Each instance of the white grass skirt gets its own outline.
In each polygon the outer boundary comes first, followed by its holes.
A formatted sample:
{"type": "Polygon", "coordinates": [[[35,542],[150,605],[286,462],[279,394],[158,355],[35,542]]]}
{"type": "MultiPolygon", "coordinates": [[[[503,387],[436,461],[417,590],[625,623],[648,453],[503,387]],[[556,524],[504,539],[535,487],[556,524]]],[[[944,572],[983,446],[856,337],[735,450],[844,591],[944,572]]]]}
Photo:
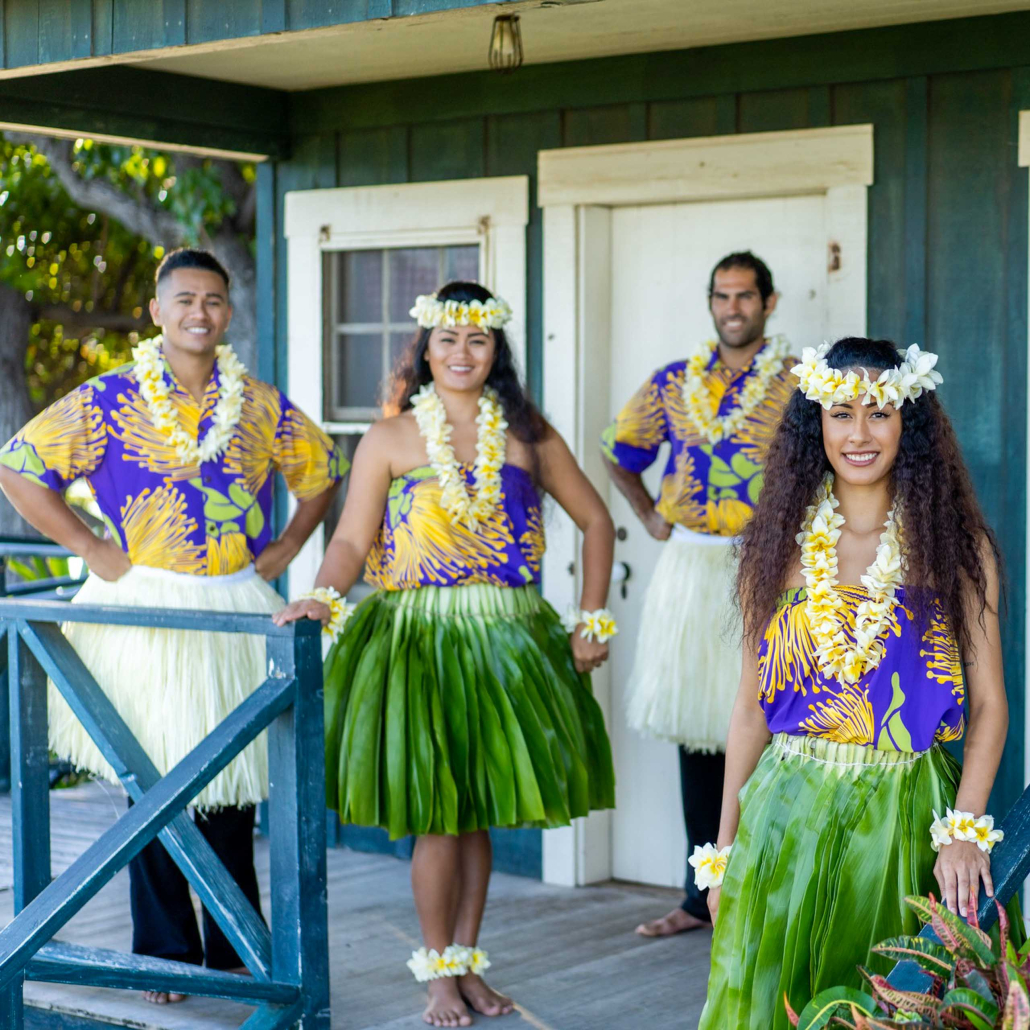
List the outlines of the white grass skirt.
{"type": "MultiPolygon", "coordinates": [[[[62,630],[163,776],[198,744],[267,677],[265,638],[253,635],[68,623],[62,630]]],[[[114,584],[91,574],[72,603],[260,613],[273,613],[284,606],[283,600],[252,568],[228,576],[192,576],[136,565],[114,584]]],[[[263,733],[212,780],[193,802],[199,808],[250,805],[267,798],[267,744],[263,733]]],[[[117,784],[114,772],[51,682],[48,692],[50,749],[79,767],[117,784]]]]}
{"type": "Polygon", "coordinates": [[[734,560],[732,542],[697,541],[697,535],[678,529],[665,545],[646,593],[627,698],[627,720],[630,728],[647,735],[679,743],[691,750],[708,752],[725,751],[731,712],[740,678],[741,663],[740,620],[733,601],[734,560]]]}

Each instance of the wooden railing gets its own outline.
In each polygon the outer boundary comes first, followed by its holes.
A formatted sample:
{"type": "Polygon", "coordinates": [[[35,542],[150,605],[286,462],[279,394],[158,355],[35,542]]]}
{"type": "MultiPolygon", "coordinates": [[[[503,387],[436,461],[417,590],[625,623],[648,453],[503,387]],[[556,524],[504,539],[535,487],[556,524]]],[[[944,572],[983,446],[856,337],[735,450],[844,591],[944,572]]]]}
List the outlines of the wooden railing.
{"type": "Polygon", "coordinates": [[[246,1030],[280,1030],[294,1025],[329,1030],[322,671],[319,624],[306,621],[278,628],[264,615],[70,605],[67,601],[0,598],[0,652],[5,653],[9,681],[15,918],[0,934],[0,1027],[23,1030],[23,983],[25,979],[139,990],[154,990],[230,999],[259,1006],[243,1025],[246,1030]],[[260,635],[266,638],[269,678],[163,778],[59,629],[65,621],[260,635]],[[58,941],[54,936],[122,867],[158,836],[251,973],[247,976],[58,941]],[[60,876],[51,881],[47,723],[47,680],[49,676],[119,777],[134,805],[60,876]],[[268,729],[271,905],[269,930],[186,812],[192,799],[263,730],[268,729]]]}

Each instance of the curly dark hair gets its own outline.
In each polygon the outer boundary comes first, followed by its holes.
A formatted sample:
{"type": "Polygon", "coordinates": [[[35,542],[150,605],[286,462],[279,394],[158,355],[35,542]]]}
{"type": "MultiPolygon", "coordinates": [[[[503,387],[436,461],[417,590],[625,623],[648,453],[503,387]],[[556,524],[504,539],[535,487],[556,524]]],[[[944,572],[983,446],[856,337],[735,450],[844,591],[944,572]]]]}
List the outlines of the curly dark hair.
{"type": "MultiPolygon", "coordinates": [[[[529,445],[539,444],[547,434],[548,424],[529,396],[519,377],[510,345],[503,329],[494,329],[495,351],[494,361],[486,382],[497,392],[510,430],[517,439],[529,445]]],[[[395,365],[390,382],[388,397],[383,406],[384,416],[398,414],[412,407],[411,398],[425,385],[433,380],[426,354],[431,329],[421,328],[395,365]]],[[[447,284],[437,291],[437,299],[464,302],[475,300],[483,302],[494,298],[489,290],[477,283],[455,281],[447,284]]]]}
{"type": "MultiPolygon", "coordinates": [[[[971,584],[978,599],[980,624],[987,606],[984,548],[989,547],[1000,570],[1000,556],[996,538],[983,516],[951,424],[934,392],[924,392],[917,400],[906,402],[900,410],[902,428],[897,457],[891,471],[890,492],[903,524],[906,565],[906,603],[924,626],[932,599],[937,598],[965,655],[972,652],[969,618],[963,602],[967,585],[971,584]]],[[[753,516],[742,537],[736,591],[743,612],[746,638],[756,647],[799,558],[796,536],[805,512],[830,465],[823,446],[821,407],[796,390],[786,407],[767,457],[762,491],[753,516]]],[[[866,368],[871,378],[903,359],[891,341],[849,337],[837,341],[826,355],[827,364],[836,369],[866,368]]]]}

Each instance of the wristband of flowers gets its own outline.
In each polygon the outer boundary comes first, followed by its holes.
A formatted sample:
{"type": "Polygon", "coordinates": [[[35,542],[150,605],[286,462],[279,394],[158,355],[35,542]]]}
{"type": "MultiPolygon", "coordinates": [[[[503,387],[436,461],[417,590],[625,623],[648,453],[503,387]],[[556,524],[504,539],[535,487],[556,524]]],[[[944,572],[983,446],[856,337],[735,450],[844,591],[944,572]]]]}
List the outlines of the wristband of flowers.
{"type": "Polygon", "coordinates": [[[435,949],[428,950],[424,947],[412,952],[412,957],[406,963],[418,982],[426,982],[446,977],[462,976],[469,972],[478,975],[491,966],[486,950],[451,943],[441,954],[435,949]]]}
{"type": "Polygon", "coordinates": [[[330,620],[323,630],[335,642],[343,628],[344,624],[353,612],[356,606],[348,603],[334,587],[319,587],[305,593],[300,596],[299,600],[312,599],[326,605],[330,610],[330,620]]]}
{"type": "Polygon", "coordinates": [[[600,643],[604,643],[618,633],[617,623],[611,611],[605,607],[591,612],[570,604],[561,620],[563,626],[568,633],[574,633],[579,626],[583,626],[581,634],[584,639],[589,641],[596,640],[600,643]]]}
{"type": "Polygon", "coordinates": [[[994,821],[992,816],[986,814],[977,819],[971,812],[963,812],[947,808],[943,820],[934,809],[934,820],[930,827],[932,849],[936,852],[943,846],[950,845],[954,839],[975,843],[980,850],[989,853],[993,848],[994,844],[1004,839],[1004,831],[994,829],[994,821]]]}
{"type": "Polygon", "coordinates": [[[708,843],[703,846],[696,845],[688,863],[695,869],[695,883],[700,890],[720,887],[723,882],[732,845],[728,845],[720,851],[714,844],[708,843]]]}

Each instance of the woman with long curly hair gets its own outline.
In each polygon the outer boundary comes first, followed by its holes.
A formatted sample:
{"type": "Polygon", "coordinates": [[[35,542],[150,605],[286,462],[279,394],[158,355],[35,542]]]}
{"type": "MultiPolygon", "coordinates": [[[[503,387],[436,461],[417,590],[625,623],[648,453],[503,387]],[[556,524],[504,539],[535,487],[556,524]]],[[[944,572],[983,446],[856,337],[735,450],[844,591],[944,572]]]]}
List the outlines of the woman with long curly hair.
{"type": "Polygon", "coordinates": [[[411,871],[414,898],[424,944],[407,963],[417,980],[428,983],[429,1001],[422,1018],[432,1026],[468,1026],[470,1008],[489,1016],[512,1012],[512,1001],[486,985],[480,974],[490,964],[477,944],[492,864],[490,827],[562,826],[594,809],[614,808],[613,761],[601,711],[591,692],[589,673],[606,659],[615,624],[606,608],[615,531],[606,508],[563,441],[530,401],[519,380],[504,329],[511,308],[477,284],[456,282],[417,300],[413,312],[421,329],[399,368],[385,418],[372,426],[357,449],[346,504],[312,592],[276,617],[278,624],[309,616],[342,631],[325,662],[327,774],[329,800],[344,822],[383,827],[394,838],[417,835],[411,871]],[[544,542],[540,490],[551,495],[583,533],[581,605],[562,621],[538,593],[544,542]],[[349,613],[342,599],[364,567],[377,591],[349,613]]]}
{"type": "Polygon", "coordinates": [[[805,353],[795,372],[801,384],[788,403],[768,457],[765,488],[741,542],[737,589],[744,619],[743,673],[731,721],[719,840],[691,856],[699,879],[711,884],[709,905],[716,922],[704,1030],[787,1028],[784,996],[799,1011],[817,992],[833,985],[858,984],[857,964],[869,962],[870,947],[887,937],[918,932],[919,922],[902,899],[937,889],[951,909],[966,915],[983,889],[992,896],[989,850],[1000,836],[985,810],[1002,753],[1008,721],[998,621],[998,547],[977,502],[950,423],[937,397],[936,357],[914,347],[902,356],[889,341],[848,338],[805,353]],[[962,769],[941,744],[966,738],[962,769]]]}

